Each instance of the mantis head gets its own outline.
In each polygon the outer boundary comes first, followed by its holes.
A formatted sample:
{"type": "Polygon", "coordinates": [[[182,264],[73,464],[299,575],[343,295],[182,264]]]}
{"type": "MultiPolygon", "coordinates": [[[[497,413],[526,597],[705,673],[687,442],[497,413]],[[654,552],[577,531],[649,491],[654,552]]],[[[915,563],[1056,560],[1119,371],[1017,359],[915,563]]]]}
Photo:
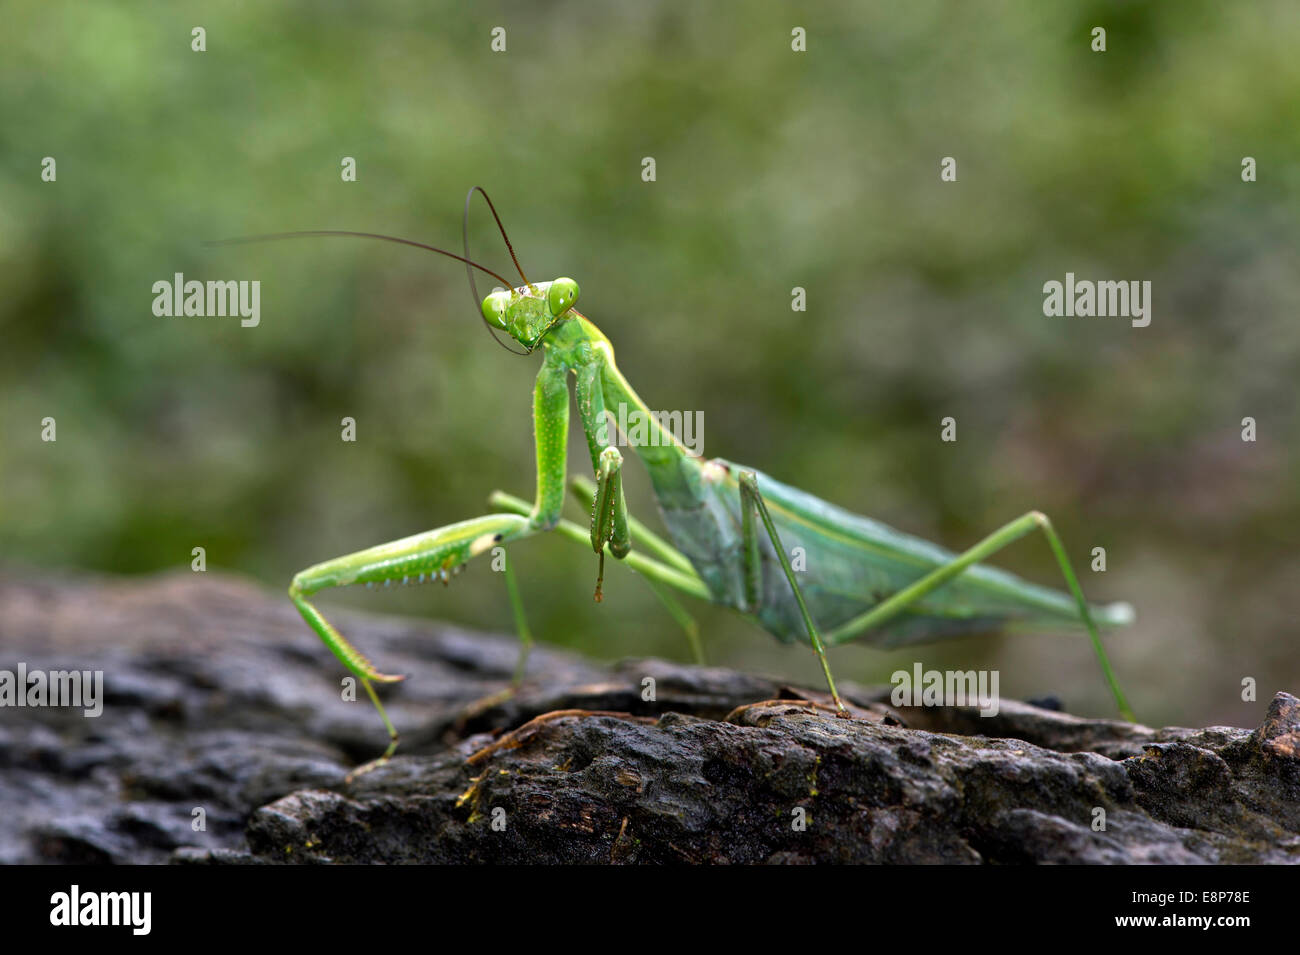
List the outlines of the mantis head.
{"type": "Polygon", "coordinates": [[[509,290],[496,290],[482,301],[481,310],[484,320],[492,327],[505,331],[530,352],[538,346],[549,331],[562,320],[578,299],[579,285],[571,278],[558,278],[550,282],[534,283],[509,290]]]}

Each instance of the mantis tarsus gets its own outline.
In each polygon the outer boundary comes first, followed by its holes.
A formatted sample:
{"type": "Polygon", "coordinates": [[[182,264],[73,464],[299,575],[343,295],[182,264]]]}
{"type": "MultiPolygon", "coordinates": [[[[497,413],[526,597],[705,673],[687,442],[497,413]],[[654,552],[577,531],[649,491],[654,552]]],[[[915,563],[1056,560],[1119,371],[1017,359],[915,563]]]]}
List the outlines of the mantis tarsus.
{"type": "MultiPolygon", "coordinates": [[[[472,289],[474,268],[494,277],[503,286],[476,303],[490,332],[505,332],[529,354],[540,349],[544,358],[533,389],[537,485],[532,504],[499,491],[489,497],[491,513],[320,563],[295,575],[289,597],[313,630],[363,685],[388,729],[391,744],[373,766],[390,759],[399,737],[372,685],[403,679],[378,670],[310,603],[310,596],[332,587],[447,577],[476,556],[550,530],[593,549],[600,562],[595,597],[600,600],[606,551],[644,577],[699,648],[693,623],[671,590],[723,604],[749,616],[783,642],[808,641],[819,660],[836,707],[845,712],[826,657],[825,647],[860,638],[885,648],[1024,627],[1084,626],[1122,715],[1134,718],[1101,644],[1097,623],[1113,626],[1132,622],[1129,605],[1088,606],[1060,539],[1045,514],[1030,510],[958,555],[850,512],[739,464],[693,455],[659,423],[619,371],[609,339],[575,307],[580,289],[569,277],[532,284],[524,274],[490,198],[476,186],[466,198],[466,219],[475,190],[486,199],[524,284],[517,287],[469,258],[467,230],[464,256],[400,239],[466,263],[472,289]],[[648,472],[671,544],[628,515],[621,482],[623,456],[608,439],[606,411],[622,404],[647,414],[654,440],[633,446],[648,472]],[[1036,530],[1042,531],[1067,583],[1069,594],[1040,587],[979,563],[1036,530]],[[569,489],[593,510],[587,531],[563,518],[571,378],[595,480],[574,479],[569,489]],[[789,554],[800,547],[803,569],[795,571],[789,554]]],[[[509,560],[504,565],[506,584],[522,643],[516,685],[532,642],[509,560]]],[[[316,232],[262,236],[255,239],[348,233],[316,232]]]]}

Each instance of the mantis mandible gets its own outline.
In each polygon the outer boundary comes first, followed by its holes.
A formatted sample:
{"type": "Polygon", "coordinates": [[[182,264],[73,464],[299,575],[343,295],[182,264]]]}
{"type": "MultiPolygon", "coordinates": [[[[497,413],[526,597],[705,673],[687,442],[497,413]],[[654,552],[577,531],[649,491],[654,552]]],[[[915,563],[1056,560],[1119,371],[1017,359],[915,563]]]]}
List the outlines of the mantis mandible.
{"type": "MultiPolygon", "coordinates": [[[[831,672],[825,648],[857,639],[888,648],[1013,629],[1083,625],[1120,712],[1128,721],[1134,718],[1101,643],[1098,625],[1119,626],[1134,620],[1129,604],[1089,606],[1054,526],[1044,514],[1031,510],[956,554],[783,484],[751,467],[693,454],[657,419],[619,371],[611,342],[591,320],[576,310],[579,285],[569,277],[534,283],[525,276],[494,206],[484,190],[474,186],[466,197],[464,256],[419,243],[367,233],[324,231],[249,237],[235,242],[317,235],[348,235],[391,240],[433,251],[465,263],[481,318],[495,339],[500,331],[523,348],[518,354],[543,353],[533,400],[537,482],[532,504],[498,490],[489,497],[490,513],[316,564],[295,575],[287,593],[305,621],[364,687],[390,733],[387,751],[359,772],[389,760],[400,739],[372,684],[397,682],[405,677],[381,672],[328,621],[309,598],[329,588],[446,579],[476,557],[548,531],[591,548],[598,560],[595,600],[601,601],[605,551],[641,575],[685,630],[699,659],[698,637],[692,620],[671,594],[675,591],[729,607],[751,618],[782,642],[806,641],[817,656],[837,711],[847,713],[831,672]],[[646,415],[653,440],[632,445],[649,475],[670,543],[629,515],[622,487],[623,455],[610,440],[607,413],[622,406],[646,415]],[[1043,532],[1070,593],[1043,588],[980,563],[1035,530],[1043,532]],[[486,200],[524,284],[516,286],[468,257],[468,211],[476,191],[486,200]],[[565,480],[571,382],[595,480],[565,480]],[[562,517],[567,488],[592,510],[586,530],[562,517]],[[502,287],[479,300],[473,270],[495,277],[502,287]],[[789,555],[800,547],[804,568],[796,573],[789,555]]],[[[509,560],[503,572],[522,647],[513,685],[518,686],[532,641],[509,560]]]]}

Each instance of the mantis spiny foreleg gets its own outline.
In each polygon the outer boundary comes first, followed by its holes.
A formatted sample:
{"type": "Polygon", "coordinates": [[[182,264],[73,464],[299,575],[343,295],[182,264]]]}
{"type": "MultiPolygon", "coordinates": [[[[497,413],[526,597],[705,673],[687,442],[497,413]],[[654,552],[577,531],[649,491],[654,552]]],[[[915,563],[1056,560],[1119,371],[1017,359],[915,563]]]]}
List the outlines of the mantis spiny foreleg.
{"type": "Polygon", "coordinates": [[[616,558],[623,559],[631,549],[627,510],[621,482],[623,456],[609,440],[609,430],[603,391],[602,366],[598,359],[577,369],[576,399],[596,478],[596,488],[593,500],[590,533],[591,546],[599,559],[598,574],[594,597],[599,603],[603,598],[604,547],[607,543],[611,552],[616,558]]]}
{"type": "MultiPolygon", "coordinates": [[[[629,515],[629,526],[638,541],[653,540],[670,555],[676,556],[673,564],[653,559],[638,551],[632,551],[623,558],[623,563],[644,579],[684,631],[696,663],[704,662],[698,627],[689,614],[671,594],[668,587],[705,600],[711,599],[708,589],[695,573],[684,556],[677,552],[629,515]]],[[[495,491],[490,498],[491,506],[507,512],[526,514],[529,510],[526,502],[504,492],[495,491]]],[[[561,520],[555,529],[561,537],[589,546],[589,534],[571,521],[561,520]]],[[[583,479],[574,478],[573,492],[585,506],[591,501],[590,483],[583,479]]]]}
{"type": "MultiPolygon", "coordinates": [[[[633,516],[629,510],[627,517],[630,536],[637,542],[638,550],[649,551],[659,561],[692,577],[697,576],[694,568],[687,557],[633,516]]],[[[595,485],[588,479],[582,476],[575,476],[570,479],[570,490],[578,501],[587,509],[592,509],[596,491],[595,485]]]]}
{"type": "MultiPolygon", "coordinates": [[[[624,505],[621,512],[631,538],[636,540],[640,548],[656,555],[660,561],[698,580],[694,569],[687,558],[630,514],[624,505]]],[[[695,663],[703,665],[705,660],[697,623],[668,590],[664,582],[651,575],[641,574],[643,579],[685,633],[695,663]]],[[[604,511],[599,498],[597,485],[578,475],[570,480],[570,490],[584,506],[590,506],[593,514],[592,537],[594,547],[600,535],[594,517],[604,511]]],[[[627,554],[617,552],[615,543],[611,541],[610,550],[617,557],[626,560],[627,554]]],[[[617,488],[618,501],[623,502],[621,483],[617,488]]],[[[616,510],[615,515],[615,540],[618,535],[616,510]]],[[[608,446],[604,453],[616,450],[608,446]]]]}
{"type": "Polygon", "coordinates": [[[590,538],[593,549],[598,556],[598,575],[593,599],[599,602],[603,599],[604,547],[608,543],[610,551],[616,558],[624,558],[632,547],[627,522],[626,506],[621,483],[622,457],[616,448],[610,446],[601,451],[596,471],[596,494],[593,500],[590,527],[590,538]]]}

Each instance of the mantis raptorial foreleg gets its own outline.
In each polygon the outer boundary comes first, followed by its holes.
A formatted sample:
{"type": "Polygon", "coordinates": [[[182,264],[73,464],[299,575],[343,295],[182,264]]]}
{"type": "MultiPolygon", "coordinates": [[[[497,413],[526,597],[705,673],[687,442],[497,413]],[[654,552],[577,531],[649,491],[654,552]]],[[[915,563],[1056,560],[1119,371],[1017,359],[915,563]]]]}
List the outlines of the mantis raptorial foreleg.
{"type": "MultiPolygon", "coordinates": [[[[627,517],[630,535],[637,543],[638,549],[652,553],[659,561],[691,577],[697,577],[695,569],[687,557],[645,525],[629,512],[627,517]]],[[[595,494],[595,485],[585,477],[575,475],[570,481],[570,490],[579,502],[586,508],[592,508],[595,494]]]]}
{"type": "Polygon", "coordinates": [[[596,487],[592,505],[590,537],[592,547],[599,559],[595,598],[599,602],[603,597],[604,549],[607,543],[611,553],[621,560],[631,549],[627,510],[621,480],[623,459],[621,453],[610,443],[601,375],[601,364],[593,361],[577,371],[576,398],[596,477],[596,487]]]}
{"type": "Polygon", "coordinates": [[[753,471],[743,471],[738,478],[742,517],[742,566],[745,577],[746,598],[751,609],[756,609],[761,599],[762,576],[755,516],[761,520],[794,594],[810,643],[818,657],[833,699],[839,712],[847,715],[847,708],[838,694],[825,652],[825,647],[798,583],[793,568],[757,485],[757,480],[753,471]]]}
{"type": "MultiPolygon", "coordinates": [[[[695,573],[684,556],[677,552],[629,515],[628,520],[631,531],[638,541],[654,540],[681,564],[676,566],[653,559],[637,551],[631,551],[621,561],[644,579],[684,631],[696,662],[704,663],[698,628],[694,620],[669,592],[670,587],[704,600],[711,599],[708,589],[695,573]]],[[[524,515],[528,510],[527,502],[497,490],[490,498],[490,505],[501,510],[524,515]]],[[[554,529],[563,538],[589,546],[589,534],[573,522],[562,519],[554,529]]],[[[583,479],[575,478],[572,483],[574,493],[586,507],[592,499],[590,483],[583,479]]]]}
{"type": "MultiPolygon", "coordinates": [[[[685,633],[695,663],[703,665],[705,660],[697,623],[665,585],[680,586],[671,580],[663,580],[652,575],[642,574],[642,578],[685,633]]],[[[626,519],[631,537],[637,541],[639,548],[655,555],[661,564],[678,571],[697,582],[698,576],[687,558],[628,512],[626,519]]],[[[585,477],[575,476],[570,481],[570,490],[583,506],[595,508],[596,486],[585,477]]]]}
{"type": "Polygon", "coordinates": [[[597,491],[593,501],[590,528],[590,540],[593,549],[598,556],[598,573],[594,597],[598,603],[603,599],[604,549],[607,543],[611,553],[617,558],[624,558],[631,548],[626,509],[621,480],[622,456],[613,446],[604,449],[600,455],[596,473],[597,491]]]}
{"type": "Polygon", "coordinates": [[[850,620],[827,635],[827,642],[837,644],[851,639],[894,618],[909,606],[955,577],[971,566],[991,556],[1011,543],[1040,528],[1044,533],[1079,609],[1104,673],[1121,712],[1126,720],[1135,723],[1135,717],[1120,687],[1106,655],[1095,623],[1063,545],[1046,515],[1032,511],[1003,526],[954,559],[899,591],[870,610],[850,620]]]}

